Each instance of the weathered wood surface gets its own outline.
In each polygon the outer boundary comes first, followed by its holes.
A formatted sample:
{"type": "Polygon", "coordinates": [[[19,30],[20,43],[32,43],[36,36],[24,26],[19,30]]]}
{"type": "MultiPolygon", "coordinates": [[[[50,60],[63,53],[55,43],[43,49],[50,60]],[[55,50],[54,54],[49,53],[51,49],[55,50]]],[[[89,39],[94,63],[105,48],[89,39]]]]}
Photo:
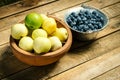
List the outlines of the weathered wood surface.
{"type": "Polygon", "coordinates": [[[92,79],[93,80],[119,80],[120,78],[120,66],[118,66],[109,71],[99,76],[92,79]]]}
{"type": "Polygon", "coordinates": [[[56,1],[58,0],[43,0],[39,1],[40,2],[36,5],[32,6],[26,6],[26,7],[21,4],[25,2],[21,1],[19,1],[13,4],[7,5],[0,8],[0,13],[1,11],[0,15],[0,19],[6,18],[12,15],[26,11],[27,11],[36,7],[37,7],[51,3],[56,1]]]}
{"type": "MultiPolygon", "coordinates": [[[[115,62],[119,60],[120,53],[118,53],[120,49],[120,12],[119,14],[120,10],[119,11],[120,5],[120,0],[102,0],[102,2],[100,2],[96,0],[71,0],[73,1],[65,0],[48,0],[48,3],[47,1],[43,1],[45,5],[40,4],[35,7],[31,8],[32,7],[26,8],[22,8],[23,11],[18,10],[11,5],[10,4],[9,10],[11,6],[13,8],[17,11],[12,11],[12,10],[8,12],[6,8],[1,7],[0,11],[0,13],[2,8],[5,9],[1,12],[7,11],[5,14],[0,14],[0,25],[1,23],[0,30],[0,79],[3,80],[44,80],[48,79],[59,80],[59,79],[59,78],[63,76],[67,80],[66,75],[63,75],[68,73],[68,77],[69,79],[71,76],[71,79],[74,80],[71,75],[69,78],[69,76],[72,71],[78,75],[79,71],[83,71],[84,72],[79,74],[87,75],[86,80],[88,79],[99,80],[103,78],[110,79],[110,75],[109,77],[110,73],[113,77],[112,79],[118,79],[120,76],[118,75],[113,75],[112,72],[115,72],[115,74],[119,74],[120,70],[118,67],[120,64],[119,62],[115,62]],[[43,13],[47,14],[48,10],[50,15],[54,15],[59,18],[63,20],[64,14],[68,9],[82,5],[80,4],[83,3],[87,5],[93,6],[100,9],[106,13],[110,19],[110,21],[106,29],[100,32],[97,37],[97,38],[98,39],[91,43],[87,42],[86,43],[80,42],[76,40],[73,42],[71,50],[59,61],[53,64],[45,66],[39,67],[35,67],[27,65],[17,60],[12,53],[9,44],[10,29],[11,25],[12,25],[24,19],[24,18],[26,14],[34,11],[39,13],[43,13]],[[83,69],[76,70],[79,68],[83,68],[81,67],[86,67],[87,69],[85,73],[83,69]],[[97,63],[101,66],[101,70],[100,71],[99,66],[97,66],[96,67],[97,63]],[[93,72],[97,74],[91,75],[89,73],[93,72]],[[94,66],[90,65],[91,66],[86,66],[89,64],[93,64],[94,66]],[[106,57],[104,57],[109,55],[110,59],[106,57]],[[94,70],[99,70],[97,72],[94,70]],[[95,61],[98,60],[98,62],[95,61]],[[25,10],[28,9],[30,10],[25,10]],[[111,62],[113,63],[108,63],[111,62]],[[109,65],[104,65],[107,64],[109,65]]],[[[64,80],[65,79],[61,79],[60,80],[64,80]]],[[[15,5],[17,4],[12,4],[15,5]]],[[[78,79],[79,80],[80,76],[78,79]]]]}
{"type": "Polygon", "coordinates": [[[53,3],[47,4],[44,6],[44,5],[37,8],[32,9],[25,11],[24,12],[15,14],[10,16],[6,18],[0,19],[0,24],[3,26],[0,26],[0,31],[4,30],[5,29],[9,29],[11,26],[12,25],[19,22],[25,18],[26,14],[31,13],[29,12],[34,12],[47,14],[49,11],[49,14],[54,13],[63,9],[65,9],[71,6],[73,6],[79,4],[83,2],[86,2],[87,0],[82,1],[84,0],[71,0],[73,1],[65,0],[60,0],[58,1],[57,1],[53,3]]]}
{"type": "MultiPolygon", "coordinates": [[[[20,79],[29,80],[31,79],[32,80],[41,79],[39,80],[43,79],[43,80],[51,77],[57,75],[55,74],[59,74],[72,68],[82,64],[86,64],[84,63],[95,58],[99,56],[103,55],[107,53],[109,54],[109,53],[113,52],[112,50],[117,48],[120,47],[120,35],[117,34],[120,34],[120,31],[118,31],[114,33],[109,36],[107,36],[96,41],[91,44],[87,45],[89,46],[80,47],[80,48],[69,52],[58,62],[57,63],[46,66],[40,67],[31,67],[16,73],[15,74],[8,77],[2,80],[10,79],[13,80],[22,80],[20,79]],[[72,61],[72,65],[71,63],[72,61]],[[37,74],[39,75],[36,75],[37,74]],[[45,76],[46,75],[48,76],[45,76]]],[[[13,62],[11,61],[9,61],[9,65],[10,64],[13,62]]],[[[18,63],[16,63],[16,65],[20,64],[20,62],[18,63]]],[[[13,59],[16,61],[17,61],[17,59],[13,59]]],[[[5,63],[6,66],[8,63],[5,63]]],[[[118,64],[115,62],[114,62],[114,63],[118,64]]],[[[5,68],[1,69],[4,70],[4,69],[5,68]]]]}
{"type": "Polygon", "coordinates": [[[120,47],[118,48],[117,48],[113,50],[112,51],[105,54],[92,60],[90,60],[90,61],[80,65],[72,69],[60,74],[59,75],[52,78],[49,80],[90,80],[95,77],[115,67],[120,65],[120,47]]]}

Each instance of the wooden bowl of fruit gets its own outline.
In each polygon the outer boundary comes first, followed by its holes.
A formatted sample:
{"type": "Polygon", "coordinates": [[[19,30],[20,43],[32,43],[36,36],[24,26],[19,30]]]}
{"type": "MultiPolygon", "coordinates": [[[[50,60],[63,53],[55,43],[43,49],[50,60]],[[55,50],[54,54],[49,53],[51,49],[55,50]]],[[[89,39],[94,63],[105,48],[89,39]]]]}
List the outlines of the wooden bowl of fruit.
{"type": "Polygon", "coordinates": [[[70,49],[72,42],[72,36],[71,31],[63,21],[55,17],[51,16],[47,16],[43,14],[33,13],[29,13],[31,14],[26,15],[25,20],[20,23],[14,24],[11,28],[10,44],[13,54],[21,61],[29,65],[36,66],[40,66],[47,65],[53,63],[57,61],[62,57],[64,56],[66,52],[70,49]]]}
{"type": "Polygon", "coordinates": [[[78,38],[77,39],[82,41],[95,40],[98,33],[99,32],[105,28],[106,28],[106,27],[108,23],[108,19],[107,15],[104,15],[106,14],[98,9],[88,6],[82,5],[83,6],[73,8],[67,11],[65,15],[65,22],[69,27],[70,28],[71,28],[73,35],[74,38],[78,38]]]}

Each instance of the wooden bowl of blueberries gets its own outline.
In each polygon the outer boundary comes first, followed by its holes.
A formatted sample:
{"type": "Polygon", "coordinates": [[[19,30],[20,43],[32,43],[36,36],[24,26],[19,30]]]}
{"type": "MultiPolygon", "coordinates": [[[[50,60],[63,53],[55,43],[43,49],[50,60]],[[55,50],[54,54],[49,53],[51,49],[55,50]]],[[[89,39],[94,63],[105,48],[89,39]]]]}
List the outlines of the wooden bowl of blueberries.
{"type": "Polygon", "coordinates": [[[98,33],[105,28],[106,28],[106,27],[108,23],[108,16],[107,18],[106,14],[99,10],[95,8],[88,6],[84,6],[84,5],[79,7],[73,8],[71,9],[66,12],[65,17],[65,19],[64,17],[66,23],[72,31],[73,37],[73,38],[77,38],[78,40],[85,41],[95,40],[98,33]]]}

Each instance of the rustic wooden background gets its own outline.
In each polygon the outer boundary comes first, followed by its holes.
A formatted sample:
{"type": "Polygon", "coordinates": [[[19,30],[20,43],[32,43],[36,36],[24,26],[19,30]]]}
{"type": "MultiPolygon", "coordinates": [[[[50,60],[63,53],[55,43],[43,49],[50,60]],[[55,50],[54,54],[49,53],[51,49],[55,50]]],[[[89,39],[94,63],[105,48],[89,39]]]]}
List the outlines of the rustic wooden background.
{"type": "Polygon", "coordinates": [[[37,5],[29,7],[24,7],[18,2],[6,6],[0,7],[0,80],[47,80],[45,79],[54,80],[120,80],[120,0],[102,0],[102,3],[98,0],[41,0],[37,5]],[[38,67],[32,66],[30,66],[21,62],[12,54],[9,44],[10,29],[12,25],[19,22],[25,18],[26,14],[33,12],[48,14],[53,15],[60,18],[62,21],[64,18],[64,13],[71,8],[78,7],[76,6],[81,6],[81,4],[83,4],[95,7],[105,12],[105,13],[109,18],[109,23],[107,27],[101,32],[97,35],[97,39],[93,42],[82,42],[75,40],[74,40],[71,48],[69,52],[62,58],[57,62],[50,65],[38,67]]]}

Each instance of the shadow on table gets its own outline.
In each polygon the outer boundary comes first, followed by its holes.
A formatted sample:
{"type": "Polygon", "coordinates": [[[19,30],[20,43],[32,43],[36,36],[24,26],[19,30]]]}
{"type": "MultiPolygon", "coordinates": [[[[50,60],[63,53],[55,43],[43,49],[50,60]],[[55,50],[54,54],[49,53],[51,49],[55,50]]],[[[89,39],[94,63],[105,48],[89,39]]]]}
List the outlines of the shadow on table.
{"type": "Polygon", "coordinates": [[[12,50],[11,52],[10,46],[7,46],[3,48],[5,49],[1,51],[3,52],[0,52],[0,79],[5,80],[42,80],[49,77],[49,75],[52,71],[56,65],[57,63],[58,62],[45,66],[40,66],[36,67],[34,66],[30,66],[21,62],[13,55],[12,54],[12,50]]]}

